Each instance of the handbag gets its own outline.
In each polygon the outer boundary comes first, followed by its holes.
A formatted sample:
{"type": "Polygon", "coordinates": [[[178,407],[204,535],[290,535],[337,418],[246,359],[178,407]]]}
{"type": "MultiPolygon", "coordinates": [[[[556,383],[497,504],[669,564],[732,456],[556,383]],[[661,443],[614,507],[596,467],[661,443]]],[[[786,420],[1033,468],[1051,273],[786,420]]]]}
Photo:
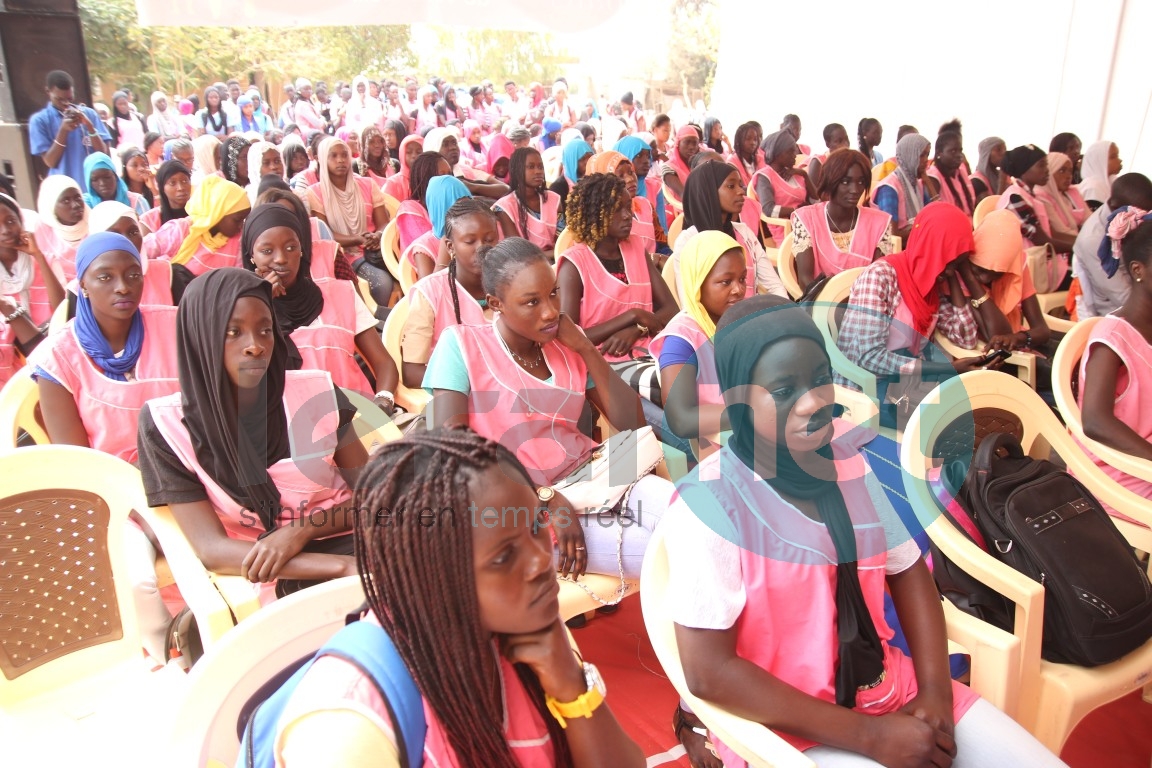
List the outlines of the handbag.
{"type": "Polygon", "coordinates": [[[635,483],[665,460],[661,443],[649,425],[638,429],[623,431],[614,435],[593,450],[588,459],[562,480],[552,486],[570,502],[573,514],[594,514],[615,508],[635,483]]]}
{"type": "Polygon", "coordinates": [[[1037,294],[1051,293],[1056,288],[1051,283],[1051,276],[1048,265],[1055,254],[1051,244],[1038,245],[1025,249],[1026,261],[1037,294]]]}
{"type": "Polygon", "coordinates": [[[635,391],[643,398],[662,408],[662,397],[657,362],[651,355],[647,354],[636,355],[635,350],[633,359],[610,363],[610,365],[626,384],[635,391]]]}

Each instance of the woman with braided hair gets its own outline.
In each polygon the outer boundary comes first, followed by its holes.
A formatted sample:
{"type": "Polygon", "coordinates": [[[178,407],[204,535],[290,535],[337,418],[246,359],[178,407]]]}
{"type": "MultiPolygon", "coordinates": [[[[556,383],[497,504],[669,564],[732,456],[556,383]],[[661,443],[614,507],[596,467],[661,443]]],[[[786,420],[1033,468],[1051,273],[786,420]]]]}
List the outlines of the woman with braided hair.
{"type": "Polygon", "coordinates": [[[399,234],[399,244],[402,252],[406,250],[421,236],[432,230],[432,224],[427,207],[427,194],[430,181],[437,176],[451,175],[451,165],[437,152],[422,152],[411,165],[409,197],[401,202],[396,215],[396,224],[399,234]]]}
{"type": "Polygon", "coordinates": [[[402,375],[406,386],[416,388],[421,386],[429,359],[443,331],[455,324],[481,325],[490,321],[491,316],[482,282],[482,253],[484,248],[494,246],[500,239],[497,219],[484,200],[464,196],[452,205],[444,218],[444,242],[450,259],[447,270],[439,270],[415,282],[409,303],[409,313],[401,334],[402,375]]]}
{"type": "Polygon", "coordinates": [[[247,187],[249,183],[249,173],[247,152],[250,145],[248,140],[238,135],[233,135],[224,140],[220,147],[220,173],[226,179],[241,187],[247,187]]]}
{"type": "MultiPolygon", "coordinates": [[[[356,497],[357,508],[379,512],[359,515],[355,534],[357,558],[370,612],[364,620],[379,623],[392,639],[423,699],[428,729],[424,741],[423,764],[450,767],[516,768],[526,766],[642,766],[645,758],[604,703],[604,689],[597,670],[574,655],[559,616],[549,537],[532,514],[521,514],[494,528],[479,523],[477,514],[515,507],[526,511],[539,506],[525,470],[507,449],[464,428],[417,433],[384,446],[369,463],[356,497]],[[586,694],[593,709],[591,716],[560,719],[551,713],[586,694]],[[424,526],[418,516],[391,512],[427,508],[440,510],[433,526],[424,526]]],[[[317,661],[304,676],[285,710],[276,739],[276,762],[285,768],[343,766],[361,763],[368,754],[378,766],[399,766],[397,739],[389,706],[354,664],[330,655],[317,661]]]]}
{"type": "Polygon", "coordinates": [[[554,256],[554,247],[559,231],[563,228],[560,195],[547,189],[544,164],[539,151],[530,147],[516,149],[512,154],[509,169],[509,182],[512,192],[498,200],[493,207],[504,237],[523,237],[539,247],[550,256],[554,256]]]}

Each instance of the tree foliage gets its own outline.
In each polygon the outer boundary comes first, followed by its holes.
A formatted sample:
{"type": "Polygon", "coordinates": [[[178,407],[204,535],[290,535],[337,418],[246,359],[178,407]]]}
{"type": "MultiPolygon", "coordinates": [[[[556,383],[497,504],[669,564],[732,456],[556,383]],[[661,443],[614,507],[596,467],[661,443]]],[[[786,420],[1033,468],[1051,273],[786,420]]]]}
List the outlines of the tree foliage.
{"type": "Polygon", "coordinates": [[[114,86],[130,84],[141,94],[154,90],[184,94],[198,91],[210,83],[234,77],[242,81],[260,70],[269,81],[278,82],[301,75],[314,79],[345,80],[363,71],[378,75],[408,66],[412,57],[408,50],[409,26],[313,27],[309,28],[223,27],[139,27],[134,0],[80,0],[79,4],[91,77],[114,86]]]}
{"type": "Polygon", "coordinates": [[[705,102],[709,101],[711,87],[715,76],[720,38],[718,0],[672,0],[672,37],[667,48],[670,57],[667,70],[672,76],[679,78],[686,93],[690,89],[703,89],[705,102]]]}
{"type": "Polygon", "coordinates": [[[536,81],[549,83],[564,72],[564,68],[576,60],[565,51],[552,35],[483,29],[456,29],[434,28],[435,44],[419,51],[421,70],[436,74],[460,85],[474,84],[486,78],[500,86],[508,78],[522,84],[536,81]]]}

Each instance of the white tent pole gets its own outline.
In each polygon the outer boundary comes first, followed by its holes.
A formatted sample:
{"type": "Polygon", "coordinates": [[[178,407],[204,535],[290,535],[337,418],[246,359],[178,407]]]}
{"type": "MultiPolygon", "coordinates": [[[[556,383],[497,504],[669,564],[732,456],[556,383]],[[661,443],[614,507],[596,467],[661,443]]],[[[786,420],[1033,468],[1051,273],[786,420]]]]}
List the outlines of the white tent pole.
{"type": "Polygon", "coordinates": [[[1111,95],[1119,53],[1126,14],[1128,0],[1121,0],[1116,32],[1108,74],[1098,129],[1097,140],[1103,139],[1105,125],[1109,112],[1111,95]]]}

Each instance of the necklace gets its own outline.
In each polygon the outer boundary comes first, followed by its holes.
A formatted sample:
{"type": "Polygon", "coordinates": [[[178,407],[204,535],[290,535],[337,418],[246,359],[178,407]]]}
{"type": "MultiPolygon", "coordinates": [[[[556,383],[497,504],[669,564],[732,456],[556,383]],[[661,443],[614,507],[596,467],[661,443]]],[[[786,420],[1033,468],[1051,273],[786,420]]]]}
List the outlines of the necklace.
{"type": "Polygon", "coordinates": [[[841,230],[834,222],[829,212],[830,206],[826,206],[825,211],[826,219],[830,227],[834,230],[836,234],[846,234],[853,231],[856,227],[858,215],[858,209],[853,209],[851,224],[847,230],[841,230]]]}
{"type": "Polygon", "coordinates": [[[502,333],[497,329],[497,335],[506,351],[510,354],[517,363],[527,370],[531,370],[543,364],[543,358],[542,349],[539,343],[534,343],[536,354],[534,359],[529,360],[519,355],[509,346],[502,333]]]}

